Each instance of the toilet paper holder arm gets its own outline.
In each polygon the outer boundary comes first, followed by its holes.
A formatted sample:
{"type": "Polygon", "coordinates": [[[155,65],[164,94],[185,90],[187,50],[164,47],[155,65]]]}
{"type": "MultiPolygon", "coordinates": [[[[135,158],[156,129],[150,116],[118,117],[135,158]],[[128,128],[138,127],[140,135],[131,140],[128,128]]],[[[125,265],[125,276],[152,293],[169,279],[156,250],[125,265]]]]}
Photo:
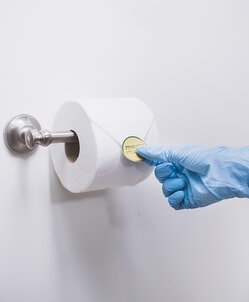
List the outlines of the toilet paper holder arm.
{"type": "Polygon", "coordinates": [[[4,129],[4,139],[6,146],[10,149],[19,153],[27,153],[35,149],[39,145],[43,146],[47,146],[53,143],[78,143],[78,139],[76,134],[72,130],[54,133],[49,131],[45,129],[41,129],[40,123],[33,116],[26,114],[21,114],[11,119],[7,124],[4,129]]]}

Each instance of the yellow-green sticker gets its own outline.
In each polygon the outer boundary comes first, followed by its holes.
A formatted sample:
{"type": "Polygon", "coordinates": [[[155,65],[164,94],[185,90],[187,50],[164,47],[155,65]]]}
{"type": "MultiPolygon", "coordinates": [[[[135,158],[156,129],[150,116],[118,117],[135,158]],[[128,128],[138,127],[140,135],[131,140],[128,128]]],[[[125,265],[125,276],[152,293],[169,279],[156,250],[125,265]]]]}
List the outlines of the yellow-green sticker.
{"type": "Polygon", "coordinates": [[[136,152],[136,148],[139,146],[146,146],[147,144],[141,139],[135,136],[128,136],[124,141],[122,145],[122,150],[125,157],[130,160],[134,162],[138,162],[144,160],[144,158],[140,157],[136,152]]]}

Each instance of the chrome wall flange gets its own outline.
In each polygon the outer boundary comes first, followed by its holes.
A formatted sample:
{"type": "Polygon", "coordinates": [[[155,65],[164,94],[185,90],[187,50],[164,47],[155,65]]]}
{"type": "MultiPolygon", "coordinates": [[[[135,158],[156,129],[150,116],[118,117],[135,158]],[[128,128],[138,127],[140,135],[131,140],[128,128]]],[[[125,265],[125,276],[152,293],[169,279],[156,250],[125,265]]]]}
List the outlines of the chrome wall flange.
{"type": "Polygon", "coordinates": [[[42,129],[37,119],[30,115],[26,114],[22,114],[13,118],[9,121],[5,127],[4,132],[4,140],[7,147],[11,150],[20,153],[27,153],[35,149],[39,145],[46,147],[47,146],[53,143],[74,143],[77,145],[79,144],[77,135],[72,130],[61,132],[52,133],[46,129],[42,129]]]}
{"type": "Polygon", "coordinates": [[[9,121],[5,127],[4,132],[4,139],[5,143],[10,150],[15,151],[19,153],[27,153],[33,150],[26,145],[25,140],[25,135],[29,132],[27,131],[31,131],[35,129],[41,129],[41,127],[37,119],[30,115],[26,114],[20,114],[9,121]]]}

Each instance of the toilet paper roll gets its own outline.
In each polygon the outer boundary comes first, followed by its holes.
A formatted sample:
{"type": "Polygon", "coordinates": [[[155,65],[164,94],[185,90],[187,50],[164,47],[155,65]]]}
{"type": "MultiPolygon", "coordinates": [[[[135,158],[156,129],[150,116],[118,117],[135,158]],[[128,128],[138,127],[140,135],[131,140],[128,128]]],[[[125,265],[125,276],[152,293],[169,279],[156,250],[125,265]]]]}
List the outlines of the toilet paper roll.
{"type": "Polygon", "coordinates": [[[141,100],[134,98],[104,98],[100,99],[88,99],[80,101],[72,101],[64,103],[59,110],[54,120],[53,131],[63,131],[72,130],[77,134],[79,143],[77,151],[77,144],[55,144],[51,145],[51,153],[53,165],[57,175],[65,188],[74,193],[99,190],[109,188],[121,186],[134,185],[142,181],[150,174],[153,169],[143,162],[130,162],[122,153],[122,144],[125,138],[129,136],[136,136],[144,140],[149,145],[158,145],[158,130],[152,112],[141,100]]]}

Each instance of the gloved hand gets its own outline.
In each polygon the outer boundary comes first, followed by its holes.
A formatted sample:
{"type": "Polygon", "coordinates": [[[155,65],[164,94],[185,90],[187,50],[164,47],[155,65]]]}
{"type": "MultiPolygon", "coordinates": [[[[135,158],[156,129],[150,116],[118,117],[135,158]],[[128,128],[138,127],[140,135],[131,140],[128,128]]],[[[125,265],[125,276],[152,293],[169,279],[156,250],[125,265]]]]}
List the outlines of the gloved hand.
{"type": "Polygon", "coordinates": [[[138,146],[136,152],[144,158],[147,164],[156,166],[155,171],[155,175],[159,181],[163,184],[163,194],[167,197],[170,204],[175,210],[203,207],[222,200],[235,197],[245,197],[249,198],[249,147],[233,148],[223,146],[217,147],[183,146],[169,147],[156,147],[138,146]]]}

